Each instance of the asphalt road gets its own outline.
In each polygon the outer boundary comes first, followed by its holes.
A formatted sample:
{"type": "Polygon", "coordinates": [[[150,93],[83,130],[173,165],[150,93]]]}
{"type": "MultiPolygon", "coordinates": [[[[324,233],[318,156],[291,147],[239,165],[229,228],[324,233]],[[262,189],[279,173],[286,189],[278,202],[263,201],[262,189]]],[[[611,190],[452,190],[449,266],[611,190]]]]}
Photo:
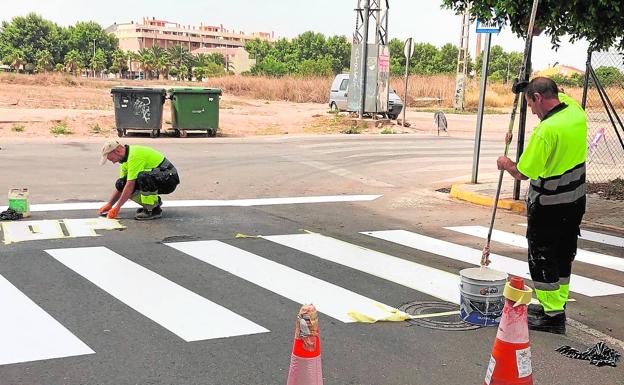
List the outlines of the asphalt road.
{"type": "MultiPolygon", "coordinates": [[[[165,203],[177,200],[227,200],[202,207],[165,207],[162,220],[144,223],[132,220],[133,209],[122,210],[119,221],[126,227],[123,231],[97,230],[98,236],[68,237],[66,224],[58,238],[0,244],[0,300],[5,301],[0,329],[0,384],[280,384],[286,381],[299,298],[317,298],[319,307],[328,303],[344,310],[351,305],[339,299],[354,295],[395,307],[412,302],[435,301],[456,289],[445,278],[426,284],[432,277],[470,267],[468,248],[455,255],[443,241],[480,251],[483,240],[445,228],[452,226],[488,226],[489,209],[453,201],[436,191],[470,175],[472,141],[445,137],[384,135],[292,138],[161,140],[134,137],[130,142],[151,145],[163,151],[181,172],[182,185],[174,194],[165,197],[165,203]],[[231,206],[231,200],[338,195],[381,195],[368,201],[284,204],[266,201],[250,206],[231,206]],[[383,240],[363,233],[386,230],[403,230],[425,237],[414,247],[383,240]],[[409,268],[432,269],[407,283],[383,275],[397,272],[395,264],[409,268]],[[346,258],[347,253],[380,261],[371,271],[346,258]],[[17,317],[22,314],[37,315],[31,324],[17,317]],[[330,284],[334,298],[320,294],[330,284]],[[298,239],[310,239],[306,247],[295,245],[298,239]],[[235,236],[240,233],[265,238],[235,236]]],[[[436,330],[403,322],[345,323],[330,305],[320,312],[324,384],[458,384],[483,382],[497,328],[460,331],[436,330]]],[[[0,192],[17,186],[31,189],[31,204],[93,202],[106,200],[116,173],[114,165],[97,166],[99,142],[48,141],[2,144],[0,159],[4,164],[0,192]]],[[[624,384],[622,364],[616,368],[600,368],[559,355],[553,350],[562,344],[584,349],[601,339],[572,326],[565,336],[531,333],[533,375],[537,384],[624,384]]],[[[619,290],[624,272],[595,263],[575,262],[574,273],[600,282],[574,292],[569,317],[613,338],[611,345],[623,339],[624,294],[603,295],[605,290],[619,290]]],[[[34,221],[93,218],[93,210],[33,211],[34,221]]],[[[581,239],[578,247],[615,258],[616,267],[624,257],[623,247],[581,239]]],[[[496,229],[522,236],[524,217],[501,211],[496,229]]],[[[500,150],[499,142],[484,145],[481,177],[497,175],[492,163],[500,150]]],[[[524,248],[494,242],[494,252],[518,261],[526,260],[524,248]]],[[[622,237],[615,231],[593,230],[622,237]]]]}

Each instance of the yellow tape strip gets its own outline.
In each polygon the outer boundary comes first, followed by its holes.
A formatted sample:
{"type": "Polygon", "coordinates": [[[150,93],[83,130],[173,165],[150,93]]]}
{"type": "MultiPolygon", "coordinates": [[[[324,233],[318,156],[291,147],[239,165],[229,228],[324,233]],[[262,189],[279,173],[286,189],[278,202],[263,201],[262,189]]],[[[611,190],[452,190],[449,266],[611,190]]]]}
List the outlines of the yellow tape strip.
{"type": "Polygon", "coordinates": [[[507,282],[504,287],[503,296],[508,299],[515,302],[514,307],[521,305],[527,305],[531,302],[533,290],[529,287],[525,285],[523,290],[515,288],[511,286],[510,282],[507,282]]]}
{"type": "Polygon", "coordinates": [[[261,235],[249,235],[241,233],[236,233],[235,238],[260,238],[263,236],[261,235]]]}

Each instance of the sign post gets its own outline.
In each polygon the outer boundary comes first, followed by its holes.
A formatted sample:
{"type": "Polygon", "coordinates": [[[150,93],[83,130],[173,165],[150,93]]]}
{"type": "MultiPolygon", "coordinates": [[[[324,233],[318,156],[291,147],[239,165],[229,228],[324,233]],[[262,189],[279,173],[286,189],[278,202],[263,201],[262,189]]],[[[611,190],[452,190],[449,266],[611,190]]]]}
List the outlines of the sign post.
{"type": "Polygon", "coordinates": [[[477,21],[476,32],[479,33],[486,33],[486,38],[482,64],[482,69],[480,93],[478,105],[477,118],[477,124],[475,132],[475,137],[471,183],[476,184],[478,177],[478,171],[482,130],[484,107],[485,98],[489,65],[489,61],[491,42],[491,37],[492,33],[499,33],[502,26],[496,21],[485,23],[477,21]]]}
{"type": "Polygon", "coordinates": [[[404,104],[402,112],[402,123],[403,127],[406,127],[406,123],[405,116],[408,103],[407,102],[408,79],[409,73],[409,63],[410,59],[413,55],[414,51],[413,39],[410,37],[405,41],[404,54],[406,59],[405,72],[404,98],[404,104]]]}

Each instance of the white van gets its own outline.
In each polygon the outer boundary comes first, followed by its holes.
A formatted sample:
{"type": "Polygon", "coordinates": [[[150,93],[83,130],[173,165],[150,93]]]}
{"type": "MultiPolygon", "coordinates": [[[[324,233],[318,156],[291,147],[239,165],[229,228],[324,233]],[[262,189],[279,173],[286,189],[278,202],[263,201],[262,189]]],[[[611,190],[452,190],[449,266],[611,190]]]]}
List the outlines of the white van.
{"type": "MultiPolygon", "coordinates": [[[[347,104],[349,84],[349,74],[338,74],[334,79],[331,86],[329,98],[329,106],[332,111],[347,111],[347,104]]],[[[389,93],[388,104],[388,118],[392,119],[396,119],[399,115],[403,107],[402,99],[397,95],[395,91],[391,89],[389,93]]]]}

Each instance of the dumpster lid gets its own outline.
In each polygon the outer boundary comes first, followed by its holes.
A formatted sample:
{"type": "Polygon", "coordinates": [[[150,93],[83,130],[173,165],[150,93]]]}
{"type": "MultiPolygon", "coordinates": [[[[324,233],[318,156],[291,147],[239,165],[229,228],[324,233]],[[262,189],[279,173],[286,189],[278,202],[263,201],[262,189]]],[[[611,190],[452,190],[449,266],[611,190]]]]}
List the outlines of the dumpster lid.
{"type": "Polygon", "coordinates": [[[117,86],[111,88],[111,93],[134,93],[165,94],[167,89],[159,87],[133,87],[117,86]]]}
{"type": "Polygon", "coordinates": [[[184,93],[189,94],[215,94],[222,95],[222,90],[218,88],[195,87],[173,87],[169,89],[169,93],[176,94],[180,94],[184,93]]]}

